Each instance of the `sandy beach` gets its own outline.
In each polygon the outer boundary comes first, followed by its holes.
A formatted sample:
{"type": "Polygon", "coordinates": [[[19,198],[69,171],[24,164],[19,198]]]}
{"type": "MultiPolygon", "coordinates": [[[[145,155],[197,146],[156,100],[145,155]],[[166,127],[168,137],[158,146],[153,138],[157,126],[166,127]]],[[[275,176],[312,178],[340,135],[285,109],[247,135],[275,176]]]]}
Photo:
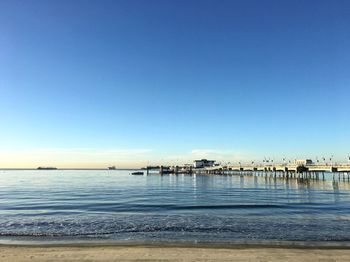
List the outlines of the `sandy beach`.
{"type": "Polygon", "coordinates": [[[311,261],[343,261],[350,261],[350,249],[316,248],[256,247],[225,247],[221,248],[201,247],[172,247],[150,246],[20,246],[2,245],[0,248],[0,261],[291,261],[302,262],[311,261]]]}

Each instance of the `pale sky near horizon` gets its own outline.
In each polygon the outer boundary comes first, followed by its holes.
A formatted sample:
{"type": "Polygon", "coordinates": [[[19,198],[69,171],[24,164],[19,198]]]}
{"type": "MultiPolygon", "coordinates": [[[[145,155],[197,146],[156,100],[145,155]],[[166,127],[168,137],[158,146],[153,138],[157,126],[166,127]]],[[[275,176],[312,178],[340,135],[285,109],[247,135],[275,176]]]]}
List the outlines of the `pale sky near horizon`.
{"type": "Polygon", "coordinates": [[[350,2],[337,0],[283,1],[227,1],[161,0],[71,1],[33,1],[1,0],[0,8],[0,167],[35,167],[41,165],[64,167],[103,167],[111,164],[120,167],[138,167],[146,164],[191,162],[195,158],[212,158],[227,162],[261,161],[265,157],[279,161],[283,159],[333,157],[336,161],[347,162],[350,151],[350,123],[349,119],[350,77],[350,2]]]}

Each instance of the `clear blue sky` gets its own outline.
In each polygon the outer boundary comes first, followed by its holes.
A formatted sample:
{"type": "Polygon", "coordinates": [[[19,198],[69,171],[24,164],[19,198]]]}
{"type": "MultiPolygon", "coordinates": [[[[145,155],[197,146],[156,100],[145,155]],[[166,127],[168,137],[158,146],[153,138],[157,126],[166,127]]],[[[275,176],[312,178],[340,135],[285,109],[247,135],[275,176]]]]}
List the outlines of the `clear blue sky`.
{"type": "MultiPolygon", "coordinates": [[[[153,161],[157,158],[200,157],[200,151],[224,155],[227,159],[270,156],[275,158],[332,155],[345,162],[350,149],[350,1],[297,1],[187,1],[133,1],[31,1],[1,0],[0,6],[0,150],[4,156],[11,155],[12,163],[26,162],[21,157],[44,149],[66,151],[84,149],[87,156],[91,150],[119,152],[126,166],[133,161],[138,163],[132,153],[141,154],[144,161],[153,161]]],[[[80,165],[91,160],[81,158],[80,165]]]]}

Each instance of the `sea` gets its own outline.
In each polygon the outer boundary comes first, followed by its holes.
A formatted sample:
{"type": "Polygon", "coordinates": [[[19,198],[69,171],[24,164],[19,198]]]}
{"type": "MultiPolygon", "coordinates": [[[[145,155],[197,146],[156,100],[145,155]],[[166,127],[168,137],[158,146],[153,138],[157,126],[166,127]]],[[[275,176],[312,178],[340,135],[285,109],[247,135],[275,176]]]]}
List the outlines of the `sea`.
{"type": "Polygon", "coordinates": [[[326,181],[299,181],[292,179],[231,175],[166,175],[152,174],[140,176],[132,175],[130,170],[0,170],[0,243],[127,243],[157,243],[208,244],[212,243],[231,244],[265,244],[288,243],[301,244],[348,245],[350,241],[350,183],[346,180],[333,180],[331,174],[326,174],[326,181]]]}

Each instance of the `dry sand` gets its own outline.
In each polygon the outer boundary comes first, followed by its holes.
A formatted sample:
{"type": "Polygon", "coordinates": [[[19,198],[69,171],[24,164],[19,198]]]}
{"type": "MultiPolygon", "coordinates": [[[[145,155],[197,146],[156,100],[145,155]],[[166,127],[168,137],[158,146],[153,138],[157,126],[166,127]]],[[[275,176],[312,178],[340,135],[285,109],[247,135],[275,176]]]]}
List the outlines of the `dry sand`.
{"type": "Polygon", "coordinates": [[[84,261],[262,261],[295,261],[297,262],[320,261],[324,262],[329,261],[350,261],[350,249],[301,248],[271,247],[238,247],[222,248],[218,247],[214,248],[206,247],[171,247],[149,246],[22,246],[0,245],[0,261],[84,261]]]}

